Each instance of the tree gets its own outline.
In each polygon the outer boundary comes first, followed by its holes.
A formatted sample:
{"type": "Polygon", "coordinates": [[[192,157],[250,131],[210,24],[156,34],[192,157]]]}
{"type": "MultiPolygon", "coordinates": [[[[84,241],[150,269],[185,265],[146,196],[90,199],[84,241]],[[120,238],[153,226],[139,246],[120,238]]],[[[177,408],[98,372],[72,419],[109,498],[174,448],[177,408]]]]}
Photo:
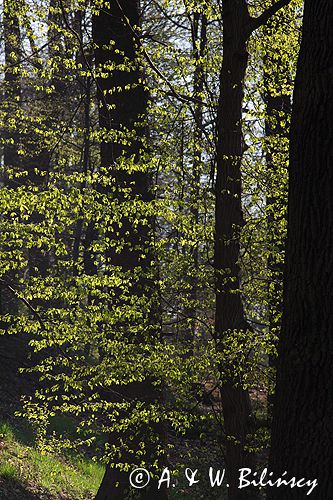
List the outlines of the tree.
{"type": "MultiPolygon", "coordinates": [[[[301,48],[298,63],[293,102],[290,150],[290,174],[284,304],[279,352],[276,393],[273,417],[270,468],[275,477],[287,470],[289,477],[317,479],[319,484],[314,493],[318,499],[328,498],[332,492],[331,476],[332,450],[329,445],[332,429],[332,373],[331,360],[332,288],[330,278],[333,270],[331,257],[333,221],[331,208],[332,198],[332,149],[333,109],[331,75],[333,60],[333,45],[330,27],[333,21],[333,4],[329,1],[305,0],[301,48]]],[[[269,488],[268,498],[304,498],[304,491],[300,488],[296,490],[269,488]]]]}
{"type": "MultiPolygon", "coordinates": [[[[21,163],[18,153],[18,147],[19,137],[17,119],[16,113],[21,101],[21,85],[20,62],[22,56],[21,52],[21,34],[19,17],[10,5],[8,1],[4,2],[3,15],[4,41],[5,73],[2,99],[3,113],[2,122],[9,121],[12,116],[11,127],[7,127],[3,132],[3,172],[2,181],[4,185],[13,188],[15,184],[12,173],[21,163]]],[[[6,273],[2,278],[0,288],[0,312],[2,316],[8,313],[15,313],[17,306],[17,302],[13,296],[6,287],[3,280],[6,276],[6,273]]],[[[13,269],[7,275],[13,275],[13,269]]]]}
{"type": "MultiPolygon", "coordinates": [[[[146,134],[145,125],[148,95],[138,57],[139,47],[137,30],[141,21],[138,0],[124,1],[115,0],[93,15],[93,40],[96,45],[95,52],[95,60],[97,71],[104,72],[109,65],[108,77],[97,77],[97,91],[99,107],[99,122],[101,130],[107,134],[111,132],[109,139],[101,142],[101,169],[107,171],[112,182],[108,194],[122,204],[128,203],[147,202],[152,201],[151,174],[140,167],[131,172],[128,165],[122,166],[121,162],[126,158],[138,163],[144,151],[146,134]],[[127,71],[122,68],[125,63],[129,67],[127,71]]],[[[153,265],[150,244],[152,226],[143,215],[134,222],[132,213],[121,215],[121,221],[113,223],[106,233],[106,238],[109,242],[106,248],[106,269],[117,265],[123,273],[133,273],[133,282],[127,292],[127,298],[113,298],[110,302],[110,308],[124,301],[125,307],[133,296],[152,296],[154,292],[154,281],[147,275],[153,265]],[[135,274],[140,275],[136,280],[135,274]]],[[[128,472],[112,464],[118,462],[112,459],[95,500],[123,498],[129,488],[128,472]]],[[[147,375],[145,380],[130,382],[119,388],[117,401],[122,397],[124,401],[142,401],[147,404],[159,401],[159,389],[147,375]]],[[[143,459],[152,467],[156,457],[156,450],[151,449],[149,441],[152,437],[148,428],[145,433],[136,435],[131,445],[132,451],[125,452],[126,463],[131,463],[143,454],[143,459]],[[145,452],[141,451],[144,443],[145,452]]],[[[110,436],[110,446],[117,446],[119,456],[118,463],[124,463],[124,451],[120,445],[127,440],[123,433],[112,432],[110,436]]],[[[158,337],[158,331],[153,332],[158,306],[148,303],[146,308],[153,307],[149,315],[152,324],[150,341],[158,337]]],[[[139,334],[129,339],[135,344],[145,343],[148,338],[139,334]]],[[[151,492],[149,488],[145,493],[145,498],[153,498],[157,491],[151,492]]],[[[163,489],[158,495],[164,496],[163,489]]]]}
{"type": "MultiPolygon", "coordinates": [[[[245,150],[245,143],[242,131],[243,84],[247,68],[248,58],[247,43],[252,32],[262,26],[281,8],[289,3],[288,1],[277,1],[256,18],[250,16],[248,5],[245,0],[224,0],[223,5],[223,61],[220,76],[220,95],[217,113],[216,181],[215,190],[216,201],[215,220],[215,247],[214,266],[216,270],[216,299],[215,338],[218,350],[223,353],[230,339],[235,336],[235,341],[243,352],[245,339],[251,329],[246,319],[241,293],[241,284],[239,260],[240,256],[240,230],[244,223],[242,208],[242,189],[241,166],[242,157],[245,150]]],[[[246,450],[249,446],[249,435],[251,431],[251,406],[248,391],[243,387],[241,373],[235,373],[234,365],[228,366],[228,362],[222,361],[220,368],[221,374],[221,393],[225,430],[227,437],[226,463],[230,486],[228,493],[229,499],[248,497],[248,492],[238,490],[238,469],[250,464],[253,459],[246,450]]]]}
{"type": "MultiPolygon", "coordinates": [[[[26,399],[26,414],[37,427],[40,445],[87,448],[108,466],[97,499],[125,497],[129,484],[128,470],[147,462],[156,470],[165,462],[163,456],[170,445],[177,464],[199,461],[203,470],[211,455],[226,462],[230,499],[256,495],[252,490],[238,491],[238,468],[254,465],[254,453],[265,444],[262,414],[252,403],[258,384],[267,384],[267,355],[275,350],[270,333],[279,326],[278,282],[283,255],[281,242],[284,229],[285,190],[280,191],[279,180],[286,177],[284,153],[287,140],[283,108],[287,100],[283,85],[284,71],[276,75],[280,60],[288,67],[288,50],[280,44],[290,42],[293,22],[285,9],[272,19],[288,0],[183,0],[144,1],[126,0],[51,0],[45,9],[30,1],[20,14],[20,38],[25,57],[12,67],[19,73],[23,94],[19,133],[13,142],[25,171],[16,168],[18,188],[1,187],[1,250],[3,268],[10,266],[14,252],[24,272],[13,281],[19,309],[9,319],[12,332],[34,334],[32,344],[39,353],[36,367],[41,383],[32,400],[26,399]],[[48,423],[60,413],[75,422],[76,436],[49,435],[48,423]],[[9,238],[5,219],[13,221],[9,238]],[[161,422],[167,426],[166,447],[161,422]],[[166,397],[161,401],[161,387],[166,397]]],[[[13,120],[3,126],[8,134],[13,120]]],[[[8,98],[0,105],[3,115],[8,98]]]]}
{"type": "MultiPolygon", "coordinates": [[[[22,110],[22,72],[21,61],[22,57],[21,24],[20,18],[23,2],[18,2],[17,6],[5,0],[3,7],[4,55],[4,72],[2,104],[3,115],[0,120],[3,122],[2,129],[3,155],[3,171],[2,182],[7,190],[14,190],[22,183],[17,175],[23,170],[24,166],[23,158],[18,154],[21,139],[20,126],[22,110]]],[[[4,335],[0,337],[3,377],[8,380],[17,379],[18,375],[18,369],[28,365],[29,350],[28,345],[29,338],[25,335],[15,336],[8,334],[12,323],[19,311],[19,301],[10,288],[17,277],[22,271],[22,263],[16,259],[13,250],[13,240],[11,230],[11,219],[8,214],[4,215],[6,222],[6,230],[3,236],[3,245],[4,254],[0,285],[0,302],[1,326],[4,335]]],[[[20,385],[24,379],[20,377],[20,385]]]]}
{"type": "MultiPolygon", "coordinates": [[[[272,345],[276,346],[281,327],[282,305],[283,273],[286,235],[286,219],[288,188],[288,161],[291,106],[291,95],[294,78],[294,68],[296,63],[298,44],[298,33],[296,27],[296,20],[297,6],[293,1],[289,7],[275,16],[273,20],[264,27],[263,40],[264,89],[265,113],[265,132],[264,147],[266,155],[266,179],[267,186],[266,199],[267,235],[267,255],[268,322],[272,345]]],[[[276,358],[275,350],[270,356],[270,366],[275,368],[276,358]]],[[[273,398],[269,396],[269,402],[272,403],[273,398]]],[[[271,412],[271,405],[269,405],[269,412],[271,412]]]]}

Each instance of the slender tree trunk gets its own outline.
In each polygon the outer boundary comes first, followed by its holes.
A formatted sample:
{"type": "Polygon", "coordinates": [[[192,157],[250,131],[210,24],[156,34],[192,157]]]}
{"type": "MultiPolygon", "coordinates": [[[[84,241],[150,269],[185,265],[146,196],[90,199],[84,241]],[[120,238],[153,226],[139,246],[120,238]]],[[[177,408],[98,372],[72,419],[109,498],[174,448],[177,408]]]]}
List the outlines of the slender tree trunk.
{"type": "MultiPolygon", "coordinates": [[[[287,201],[287,175],[286,170],[288,151],[289,131],[291,108],[291,94],[283,92],[291,78],[289,67],[289,61],[281,54],[276,52],[276,44],[272,43],[272,38],[276,35],[275,28],[283,19],[283,13],[272,23],[268,23],[264,30],[266,52],[264,59],[264,98],[266,107],[265,114],[265,141],[266,163],[267,194],[266,201],[268,258],[268,318],[269,332],[274,339],[280,336],[282,311],[283,275],[284,266],[283,259],[285,248],[285,209],[287,201]]],[[[271,367],[276,368],[276,355],[269,355],[269,363],[271,367]]],[[[268,413],[271,417],[273,396],[269,395],[268,413]]]]}
{"type": "MultiPolygon", "coordinates": [[[[249,327],[246,321],[241,294],[240,270],[238,263],[240,248],[239,232],[243,224],[241,193],[241,161],[244,150],[242,131],[242,116],[243,82],[247,66],[248,56],[246,45],[246,27],[250,17],[245,0],[228,0],[223,3],[223,62],[220,77],[220,96],[218,105],[217,128],[217,158],[215,244],[216,294],[216,317],[215,332],[218,345],[223,352],[225,337],[233,330],[246,331],[249,327]]],[[[228,499],[237,499],[248,498],[249,491],[238,489],[239,468],[252,466],[253,460],[245,450],[251,412],[251,406],[248,392],[241,387],[241,381],[234,377],[225,365],[221,366],[222,377],[227,379],[221,388],[225,432],[227,436],[226,453],[226,464],[229,487],[228,492],[228,499]]]]}
{"type": "MultiPolygon", "coordinates": [[[[215,328],[215,337],[218,349],[223,353],[226,338],[235,331],[237,343],[237,332],[245,332],[250,330],[245,315],[241,294],[241,283],[240,270],[238,262],[240,253],[240,230],[244,223],[241,198],[242,193],[241,162],[245,146],[242,131],[242,118],[243,84],[248,62],[247,41],[253,31],[264,25],[283,7],[291,0],[279,0],[265,10],[256,18],[250,17],[246,0],[222,0],[223,36],[223,61],[220,76],[220,93],[217,116],[217,149],[216,160],[217,166],[216,187],[215,237],[216,303],[215,328]]],[[[227,438],[226,451],[226,466],[229,485],[228,496],[229,500],[257,497],[257,492],[250,488],[238,489],[239,481],[239,469],[245,467],[253,468],[254,457],[245,450],[251,430],[251,404],[248,392],[242,388],[240,377],[235,375],[234,368],[225,362],[220,367],[222,380],[221,395],[225,430],[227,438]]]]}
{"type": "MultiPolygon", "coordinates": [[[[29,131],[22,139],[28,154],[24,161],[24,166],[28,173],[28,177],[27,184],[37,186],[42,189],[46,186],[49,177],[44,174],[50,172],[52,160],[52,155],[50,149],[41,143],[39,138],[33,131],[29,131]]],[[[48,44],[48,60],[52,62],[57,56],[59,60],[63,55],[62,46],[59,33],[55,28],[55,24],[61,27],[61,22],[59,14],[55,14],[53,9],[59,8],[58,2],[54,0],[50,0],[49,5],[47,34],[48,44]],[[57,41],[55,38],[57,34],[57,41]]],[[[46,108],[44,111],[44,125],[51,131],[53,126],[51,118],[58,110],[63,108],[65,84],[58,73],[56,76],[52,78],[50,83],[55,89],[51,97],[45,93],[43,97],[46,108]]],[[[28,264],[29,272],[29,276],[38,279],[44,279],[48,274],[50,267],[50,254],[45,246],[40,247],[36,246],[29,249],[28,264]]],[[[30,222],[34,224],[40,224],[44,217],[36,211],[31,216],[30,222]]],[[[45,305],[43,300],[33,300],[34,305],[45,305]]],[[[29,29],[27,28],[27,34],[29,34],[29,29]]],[[[32,32],[29,37],[33,37],[32,32]]],[[[25,25],[27,21],[25,18],[25,25]]]]}
{"type": "MultiPolygon", "coordinates": [[[[7,109],[8,117],[16,115],[17,108],[20,104],[21,98],[21,76],[20,72],[21,56],[21,47],[19,18],[10,1],[4,0],[3,19],[4,37],[5,59],[4,91],[3,102],[7,109]]],[[[4,184],[11,188],[17,185],[15,181],[10,178],[10,172],[13,168],[16,172],[20,162],[20,158],[18,154],[18,130],[14,128],[5,132],[5,138],[9,142],[5,142],[3,151],[4,157],[4,184]]]]}
{"type": "MultiPolygon", "coordinates": [[[[288,116],[291,112],[291,99],[290,95],[272,95],[267,87],[265,99],[266,103],[265,135],[266,137],[266,160],[268,183],[268,194],[266,202],[268,207],[268,222],[267,226],[269,253],[268,257],[269,281],[268,303],[269,329],[274,335],[278,335],[281,327],[282,301],[283,264],[280,260],[285,247],[283,237],[281,234],[281,224],[283,217],[282,209],[286,201],[286,194],[279,170],[280,165],[286,165],[286,141],[289,135],[288,120],[288,116]]],[[[281,65],[277,70],[280,72],[281,65]]]]}
{"type": "MultiPolygon", "coordinates": [[[[291,127],[290,162],[290,181],[283,320],[279,350],[278,373],[273,421],[270,469],[276,478],[286,470],[289,477],[317,479],[319,484],[311,495],[318,500],[325,500],[333,496],[333,449],[331,445],[333,429],[333,371],[332,367],[333,339],[331,332],[333,320],[333,262],[332,258],[333,238],[333,212],[332,208],[333,192],[333,88],[332,84],[333,50],[332,28],[333,24],[333,3],[329,0],[305,0],[303,32],[295,86],[291,127]]],[[[268,491],[268,499],[304,499],[309,488],[271,487],[268,491]]]]}
{"type": "MultiPolygon", "coordinates": [[[[11,123],[10,118],[14,117],[14,124],[8,127],[3,133],[5,141],[3,149],[3,184],[6,188],[15,189],[18,184],[12,173],[16,173],[20,170],[21,161],[18,151],[19,132],[16,120],[17,110],[20,106],[22,93],[20,68],[21,60],[21,37],[19,18],[10,1],[5,0],[3,7],[3,22],[4,40],[5,72],[3,84],[4,91],[2,96],[3,106],[8,118],[7,123],[11,123]]],[[[12,378],[17,376],[19,367],[24,363],[27,352],[27,343],[25,335],[17,336],[4,334],[0,339],[0,357],[4,355],[1,365],[6,377],[12,378]]],[[[15,316],[18,311],[18,300],[9,290],[6,286],[7,283],[11,284],[15,278],[17,271],[13,269],[1,275],[0,294],[0,315],[9,314],[15,316]]],[[[10,325],[5,321],[1,321],[1,327],[5,332],[10,325]]]]}
{"type": "MultiPolygon", "coordinates": [[[[194,106],[194,127],[192,153],[193,157],[192,166],[192,173],[190,191],[190,196],[191,212],[195,224],[198,224],[199,220],[200,173],[202,159],[203,121],[203,105],[201,101],[203,96],[205,77],[203,58],[205,55],[207,44],[207,18],[204,12],[194,12],[193,18],[190,17],[192,36],[192,49],[195,62],[195,68],[193,82],[193,96],[197,101],[194,106]]],[[[191,289],[190,298],[192,305],[184,311],[184,314],[190,318],[190,325],[186,327],[186,332],[185,339],[189,346],[189,353],[193,352],[193,341],[197,333],[198,327],[198,321],[196,320],[198,295],[198,280],[196,275],[199,265],[199,247],[197,244],[193,251],[193,274],[191,277],[191,289]]]]}

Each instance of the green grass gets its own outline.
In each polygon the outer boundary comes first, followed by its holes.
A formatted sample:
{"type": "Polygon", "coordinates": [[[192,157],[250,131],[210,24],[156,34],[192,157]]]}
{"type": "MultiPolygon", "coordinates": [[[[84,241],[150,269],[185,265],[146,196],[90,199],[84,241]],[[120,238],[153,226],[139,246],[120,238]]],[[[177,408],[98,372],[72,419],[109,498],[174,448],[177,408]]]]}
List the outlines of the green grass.
{"type": "Polygon", "coordinates": [[[18,471],[16,467],[10,463],[1,463],[0,466],[0,477],[1,477],[6,480],[15,482],[19,482],[19,480],[20,480],[18,471]]]}
{"type": "Polygon", "coordinates": [[[34,447],[29,429],[18,429],[6,422],[0,422],[0,439],[2,448],[0,454],[0,478],[25,484],[31,492],[43,490],[55,496],[62,494],[76,500],[87,500],[94,497],[102,479],[104,472],[103,467],[90,459],[76,456],[65,457],[43,453],[34,447]]]}
{"type": "Polygon", "coordinates": [[[13,441],[14,437],[14,433],[12,427],[6,422],[0,422],[0,438],[1,440],[5,439],[10,442],[13,441]]]}

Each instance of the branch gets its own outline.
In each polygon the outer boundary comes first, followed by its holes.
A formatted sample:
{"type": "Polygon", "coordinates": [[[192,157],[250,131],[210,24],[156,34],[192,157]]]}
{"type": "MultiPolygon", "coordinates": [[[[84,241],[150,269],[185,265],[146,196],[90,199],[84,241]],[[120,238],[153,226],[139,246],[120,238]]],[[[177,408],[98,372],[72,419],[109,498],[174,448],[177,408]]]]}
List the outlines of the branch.
{"type": "MultiPolygon", "coordinates": [[[[172,84],[164,74],[160,70],[155,64],[145,49],[140,38],[138,34],[134,28],[131,24],[128,18],[125,14],[119,0],[116,0],[118,6],[123,18],[123,20],[129,29],[132,33],[138,45],[142,50],[143,55],[151,69],[163,80],[170,90],[172,96],[176,98],[181,102],[186,103],[206,104],[199,99],[181,94],[174,88],[172,84]]],[[[191,109],[192,115],[193,113],[191,109]]]]}
{"type": "Polygon", "coordinates": [[[292,0],[277,0],[273,5],[268,8],[259,16],[255,18],[251,18],[251,20],[249,24],[249,35],[254,31],[256,30],[267,23],[271,17],[277,13],[280,9],[288,5],[291,1],[292,0]]]}
{"type": "Polygon", "coordinates": [[[83,41],[81,37],[72,27],[69,22],[67,18],[65,7],[62,0],[58,0],[61,10],[62,15],[65,25],[70,32],[74,35],[77,40],[79,44],[80,50],[86,66],[88,69],[96,85],[96,86],[100,93],[104,108],[108,110],[107,102],[105,98],[104,93],[99,84],[98,78],[96,77],[92,67],[87,57],[84,46],[83,41]]]}
{"type": "MultiPolygon", "coordinates": [[[[3,279],[0,279],[0,283],[6,288],[19,300],[28,308],[35,318],[39,323],[43,331],[47,331],[45,324],[40,315],[38,312],[27,299],[14,288],[3,279]]],[[[50,336],[57,346],[57,347],[63,355],[65,357],[70,361],[73,361],[71,357],[67,354],[57,342],[53,336],[52,333],[50,336]]]]}
{"type": "Polygon", "coordinates": [[[10,284],[6,283],[4,279],[1,279],[0,281],[2,285],[6,288],[18,299],[23,302],[26,306],[32,313],[35,318],[40,324],[43,330],[47,330],[44,323],[36,309],[26,300],[24,296],[20,294],[17,290],[13,288],[10,284]]]}

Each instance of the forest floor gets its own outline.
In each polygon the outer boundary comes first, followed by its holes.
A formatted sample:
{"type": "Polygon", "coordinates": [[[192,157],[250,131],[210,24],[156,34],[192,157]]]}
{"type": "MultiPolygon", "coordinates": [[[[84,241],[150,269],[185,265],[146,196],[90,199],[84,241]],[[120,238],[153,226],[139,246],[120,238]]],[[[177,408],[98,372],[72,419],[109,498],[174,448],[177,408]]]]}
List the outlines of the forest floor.
{"type": "MultiPolygon", "coordinates": [[[[6,375],[1,374],[0,395],[0,500],[89,500],[94,498],[102,479],[104,472],[104,468],[90,458],[83,455],[72,454],[60,455],[47,453],[36,445],[35,434],[30,426],[26,424],[22,418],[16,416],[16,412],[21,409],[19,394],[23,392],[29,393],[29,382],[25,377],[9,375],[10,371],[6,371],[6,375]]],[[[55,431],[62,433],[68,430],[71,424],[66,418],[60,418],[54,421],[55,431]]]]}
{"type": "MultiPolygon", "coordinates": [[[[0,384],[0,500],[92,500],[96,494],[104,473],[103,467],[89,458],[45,453],[36,447],[34,432],[21,418],[14,414],[21,408],[17,396],[23,382],[13,378],[5,384],[0,384]]],[[[193,429],[188,435],[181,438],[175,435],[171,439],[174,445],[174,454],[170,458],[169,466],[172,471],[179,471],[176,480],[177,487],[171,492],[173,500],[189,500],[197,499],[214,500],[222,498],[210,490],[209,495],[202,493],[208,489],[208,479],[207,472],[209,465],[219,469],[218,457],[221,453],[213,441],[197,439],[202,429],[193,429]],[[189,488],[184,473],[186,466],[194,469],[199,468],[199,475],[203,478],[198,487],[189,488]]],[[[63,417],[54,422],[57,433],[70,430],[71,423],[63,417]]]]}
{"type": "Polygon", "coordinates": [[[45,500],[91,500],[96,493],[103,476],[104,470],[100,465],[87,458],[77,457],[70,458],[43,452],[36,447],[28,429],[21,428],[16,425],[2,420],[0,424],[0,500],[32,500],[36,499],[45,500]]]}
{"type": "MultiPolygon", "coordinates": [[[[18,395],[20,392],[19,388],[24,391],[28,390],[28,384],[23,388],[25,380],[14,378],[9,379],[7,371],[7,381],[0,385],[0,500],[93,500],[104,474],[104,468],[87,456],[47,453],[36,446],[34,432],[23,420],[15,415],[20,406],[18,395]]],[[[172,492],[172,500],[202,499],[209,500],[220,500],[225,497],[225,492],[213,490],[208,481],[208,470],[210,466],[217,470],[223,468],[221,460],[222,451],[217,442],[218,427],[213,421],[210,429],[194,428],[185,437],[173,436],[174,452],[170,455],[170,470],[178,470],[177,487],[172,492]],[[183,473],[187,467],[197,469],[201,480],[197,487],[189,488],[183,473]]],[[[260,410],[265,406],[267,395],[258,387],[251,392],[251,398],[260,410]]],[[[67,431],[73,423],[61,417],[53,423],[58,434],[67,431]]],[[[214,390],[211,395],[216,416],[221,412],[219,392],[214,390]]],[[[211,405],[207,404],[199,409],[200,413],[208,415],[211,411],[211,405]]]]}

